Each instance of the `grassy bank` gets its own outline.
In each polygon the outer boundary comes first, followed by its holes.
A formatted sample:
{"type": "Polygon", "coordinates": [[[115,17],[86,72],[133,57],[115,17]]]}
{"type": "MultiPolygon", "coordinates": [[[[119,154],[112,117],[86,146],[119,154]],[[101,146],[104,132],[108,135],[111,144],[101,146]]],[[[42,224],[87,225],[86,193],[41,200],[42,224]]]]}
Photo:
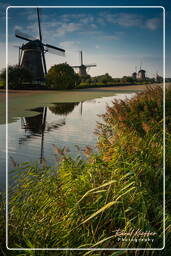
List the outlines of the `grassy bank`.
{"type": "MultiPolygon", "coordinates": [[[[37,166],[31,166],[28,162],[16,168],[17,180],[17,188],[11,188],[10,193],[9,218],[9,247],[36,247],[93,248],[125,248],[130,247],[135,248],[159,248],[163,246],[163,135],[163,117],[162,90],[159,86],[140,93],[131,100],[114,102],[112,107],[108,107],[102,124],[98,124],[97,131],[99,153],[93,153],[89,147],[85,148],[84,153],[88,160],[83,160],[79,155],[74,159],[68,154],[54,146],[55,151],[59,159],[59,169],[47,167],[45,160],[41,168],[37,166]],[[119,240],[115,233],[118,228],[127,232],[140,229],[143,233],[149,231],[154,233],[150,238],[154,241],[125,241],[119,240]]],[[[166,94],[166,142],[167,146],[166,169],[166,179],[168,204],[166,210],[166,246],[167,250],[163,251],[109,252],[87,252],[83,251],[77,252],[72,251],[58,252],[58,255],[114,255],[170,255],[169,243],[171,238],[171,211],[169,202],[170,176],[168,171],[171,167],[171,119],[170,111],[171,88],[168,88],[166,94]]],[[[47,255],[46,252],[25,252],[25,255],[47,255]]],[[[24,255],[17,252],[16,255],[24,255]]]]}
{"type": "Polygon", "coordinates": [[[152,82],[146,81],[139,82],[141,81],[137,82],[110,82],[102,83],[104,82],[96,83],[82,82],[78,85],[77,85],[76,89],[94,88],[109,87],[122,86],[137,85],[143,85],[151,83],[152,82]]]}
{"type": "MultiPolygon", "coordinates": [[[[74,89],[78,89],[93,88],[110,87],[122,86],[137,85],[142,85],[151,84],[151,82],[149,81],[140,81],[138,82],[110,82],[102,83],[104,82],[96,83],[82,82],[75,87],[74,89]]],[[[49,91],[53,91],[56,89],[49,88],[45,83],[43,84],[36,83],[30,84],[32,83],[25,83],[27,82],[23,83],[19,86],[17,86],[12,90],[30,90],[34,91],[35,90],[49,91]]],[[[0,89],[4,89],[6,87],[4,81],[0,81],[0,89]]],[[[61,90],[66,90],[64,89],[59,89],[56,91],[61,90]]]]}

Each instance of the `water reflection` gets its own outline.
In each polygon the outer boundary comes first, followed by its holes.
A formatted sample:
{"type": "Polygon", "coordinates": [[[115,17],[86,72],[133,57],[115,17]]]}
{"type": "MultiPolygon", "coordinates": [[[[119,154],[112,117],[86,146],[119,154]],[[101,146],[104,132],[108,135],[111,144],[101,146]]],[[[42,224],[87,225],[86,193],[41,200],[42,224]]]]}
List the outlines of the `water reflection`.
{"type": "MultiPolygon", "coordinates": [[[[132,94],[119,94],[114,96],[99,98],[78,103],[60,103],[56,104],[54,100],[51,103],[51,107],[40,107],[34,108],[33,106],[29,108],[37,112],[35,116],[29,117],[23,117],[19,116],[8,125],[8,147],[9,157],[11,157],[19,164],[28,161],[32,163],[39,161],[43,158],[45,158],[48,165],[55,166],[58,164],[54,155],[52,144],[54,144],[59,148],[69,148],[72,157],[77,157],[79,153],[75,145],[80,149],[83,149],[88,146],[95,147],[97,142],[97,138],[94,133],[96,126],[96,121],[101,122],[99,115],[104,114],[106,110],[106,104],[108,105],[112,104],[112,101],[116,99],[123,99],[134,96],[132,94]],[[61,104],[64,104],[63,111],[59,111],[61,104]],[[52,113],[54,109],[55,113],[52,113]],[[69,108],[71,112],[69,113],[69,108]]],[[[0,190],[5,190],[5,177],[6,159],[5,136],[6,125],[0,125],[0,133],[3,140],[4,138],[1,149],[0,182],[0,190]]],[[[14,168],[10,160],[8,166],[9,171],[14,168]]],[[[45,98],[43,103],[46,103],[45,98]]],[[[21,107],[25,107],[22,104],[21,107]]],[[[28,108],[23,109],[27,110],[28,108]]],[[[10,176],[9,181],[10,183],[10,176]]]]}
{"type": "Polygon", "coordinates": [[[29,131],[33,134],[40,134],[42,129],[42,125],[43,119],[44,108],[42,107],[38,107],[40,108],[35,108],[30,110],[33,111],[40,113],[36,115],[31,117],[21,117],[21,128],[27,130],[25,131],[29,131]]]}
{"type": "Polygon", "coordinates": [[[66,116],[74,110],[75,106],[76,106],[80,103],[78,102],[73,102],[69,103],[53,103],[53,106],[49,107],[50,111],[54,114],[61,115],[66,115],[66,116]]]}
{"type": "MultiPolygon", "coordinates": [[[[22,117],[21,120],[21,128],[25,130],[25,134],[24,136],[19,138],[19,144],[21,144],[27,140],[34,137],[34,136],[38,136],[41,137],[40,158],[40,163],[41,163],[44,157],[44,138],[45,132],[49,132],[52,130],[57,129],[62,126],[66,124],[65,118],[60,119],[56,121],[51,122],[51,123],[47,122],[47,111],[47,107],[38,107],[40,108],[35,108],[30,110],[33,111],[38,112],[38,114],[34,116],[30,117],[22,117]]],[[[49,107],[48,108],[53,114],[66,116],[73,111],[75,107],[80,103],[78,102],[74,103],[53,103],[53,106],[49,107]]],[[[82,103],[81,105],[81,110],[82,108],[82,103]]]]}

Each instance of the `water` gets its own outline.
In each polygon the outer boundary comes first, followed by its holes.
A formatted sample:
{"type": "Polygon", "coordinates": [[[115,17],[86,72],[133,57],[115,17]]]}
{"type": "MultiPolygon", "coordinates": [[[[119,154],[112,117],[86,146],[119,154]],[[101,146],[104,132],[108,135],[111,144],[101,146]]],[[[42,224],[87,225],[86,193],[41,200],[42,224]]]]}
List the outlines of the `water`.
{"type": "MultiPolygon", "coordinates": [[[[21,163],[27,161],[35,162],[36,161],[40,162],[42,158],[46,159],[48,165],[55,165],[57,164],[52,144],[54,144],[58,147],[66,147],[71,151],[71,155],[76,156],[78,153],[77,145],[81,148],[88,146],[95,147],[97,141],[97,137],[94,133],[96,127],[96,123],[103,120],[98,116],[106,112],[106,105],[111,105],[114,99],[123,99],[126,97],[131,97],[135,94],[130,94],[118,94],[115,96],[97,98],[83,102],[57,103],[52,102],[51,106],[37,107],[29,110],[36,112],[36,115],[28,117],[14,117],[13,122],[8,124],[8,149],[10,161],[8,161],[9,171],[13,168],[11,159],[14,159],[17,163],[21,163]]],[[[0,133],[2,137],[0,175],[0,190],[5,190],[5,126],[3,123],[0,127],[0,133]]]]}

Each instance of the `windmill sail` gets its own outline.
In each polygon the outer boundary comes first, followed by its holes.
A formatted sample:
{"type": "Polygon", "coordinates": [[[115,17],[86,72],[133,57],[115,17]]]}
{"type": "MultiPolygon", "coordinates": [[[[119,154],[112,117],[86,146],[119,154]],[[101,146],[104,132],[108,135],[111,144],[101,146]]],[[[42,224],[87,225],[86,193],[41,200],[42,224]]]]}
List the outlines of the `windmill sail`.
{"type": "Polygon", "coordinates": [[[65,56],[65,50],[51,45],[47,44],[45,44],[46,50],[50,53],[55,54],[61,56],[65,56]]]}
{"type": "Polygon", "coordinates": [[[32,41],[38,39],[32,36],[22,32],[17,29],[16,31],[15,29],[15,36],[22,39],[29,41],[32,41]]]}
{"type": "Polygon", "coordinates": [[[98,66],[94,63],[90,64],[87,64],[84,66],[89,67],[94,67],[98,66]]]}
{"type": "Polygon", "coordinates": [[[54,46],[52,45],[46,44],[42,42],[42,33],[41,28],[40,11],[38,7],[37,9],[38,29],[38,37],[36,38],[20,31],[18,30],[15,31],[15,36],[21,39],[28,41],[27,43],[22,45],[21,49],[21,53],[19,53],[19,65],[25,67],[31,71],[32,71],[34,78],[35,81],[41,81],[41,82],[45,80],[45,76],[47,73],[45,54],[47,52],[62,56],[65,56],[65,50],[54,46]]]}

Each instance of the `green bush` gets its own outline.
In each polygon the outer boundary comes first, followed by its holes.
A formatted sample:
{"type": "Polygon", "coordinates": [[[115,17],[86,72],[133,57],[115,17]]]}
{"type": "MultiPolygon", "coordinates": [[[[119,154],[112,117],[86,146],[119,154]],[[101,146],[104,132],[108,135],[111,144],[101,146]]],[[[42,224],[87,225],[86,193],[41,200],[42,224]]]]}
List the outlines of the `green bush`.
{"type": "MultiPolygon", "coordinates": [[[[13,65],[15,66],[8,66],[8,88],[11,89],[19,89],[24,87],[23,84],[24,82],[28,82],[31,83],[33,79],[33,74],[27,69],[18,65],[13,65]]],[[[0,75],[0,79],[5,83],[6,79],[6,69],[7,68],[3,69],[0,75]]]]}
{"type": "Polygon", "coordinates": [[[75,88],[80,82],[80,79],[78,75],[74,72],[73,68],[66,63],[62,63],[64,64],[60,64],[52,66],[49,70],[46,78],[48,87],[54,89],[58,89],[62,90],[71,89],[75,88]]]}
{"type": "Polygon", "coordinates": [[[1,89],[5,88],[5,81],[0,81],[0,89],[1,89]]]}

